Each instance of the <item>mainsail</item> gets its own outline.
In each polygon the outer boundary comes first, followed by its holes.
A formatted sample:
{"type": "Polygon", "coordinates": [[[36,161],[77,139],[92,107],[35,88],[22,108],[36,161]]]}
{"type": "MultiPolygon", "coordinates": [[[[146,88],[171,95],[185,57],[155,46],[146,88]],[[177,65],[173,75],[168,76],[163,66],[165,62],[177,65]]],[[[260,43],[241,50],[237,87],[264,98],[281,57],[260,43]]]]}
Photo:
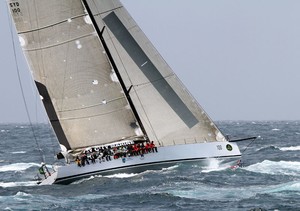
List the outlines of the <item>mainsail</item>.
{"type": "Polygon", "coordinates": [[[72,149],[87,146],[107,143],[129,137],[135,137],[136,121],[129,107],[126,99],[118,81],[92,24],[80,0],[41,0],[37,1],[32,0],[8,1],[10,6],[22,47],[36,82],[43,85],[50,97],[42,96],[50,120],[60,142],[68,148],[72,149]],[[49,113],[52,104],[56,115],[49,113]]]}
{"type": "Polygon", "coordinates": [[[106,28],[103,32],[103,37],[113,57],[115,63],[128,90],[149,139],[155,141],[161,145],[172,145],[178,143],[187,143],[217,141],[225,141],[224,137],[197,102],[191,95],[149,41],[123,6],[119,0],[22,0],[10,0],[9,4],[17,29],[22,47],[42,97],[50,120],[61,144],[71,149],[108,143],[126,138],[147,135],[141,133],[135,116],[120,85],[119,81],[103,47],[96,29],[106,28]],[[88,13],[86,6],[92,13],[88,13]],[[91,16],[96,22],[91,21],[91,16]]]}

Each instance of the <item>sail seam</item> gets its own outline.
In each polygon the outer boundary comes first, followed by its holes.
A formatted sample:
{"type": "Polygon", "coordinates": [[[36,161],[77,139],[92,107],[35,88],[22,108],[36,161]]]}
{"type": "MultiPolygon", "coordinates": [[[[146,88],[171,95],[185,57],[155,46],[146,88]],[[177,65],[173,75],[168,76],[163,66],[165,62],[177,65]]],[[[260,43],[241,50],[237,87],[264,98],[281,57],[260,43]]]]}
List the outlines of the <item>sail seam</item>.
{"type": "Polygon", "coordinates": [[[118,98],[117,98],[110,100],[105,102],[107,103],[101,103],[88,106],[87,106],[80,108],[79,108],[72,109],[57,111],[61,113],[63,112],[67,112],[81,110],[95,107],[108,104],[108,103],[116,101],[121,99],[125,99],[125,97],[120,97],[118,98]]]}
{"type": "Polygon", "coordinates": [[[69,22],[69,20],[71,20],[82,17],[87,16],[87,14],[82,14],[80,15],[71,17],[71,18],[55,23],[39,28],[33,29],[32,30],[22,31],[18,32],[18,34],[23,34],[32,32],[39,31],[45,29],[61,24],[65,22],[69,22]]]}
{"type": "Polygon", "coordinates": [[[93,14],[94,17],[99,16],[106,13],[119,9],[124,7],[122,6],[118,6],[120,7],[117,7],[113,9],[107,10],[103,12],[99,12],[95,14],[93,14]]]}
{"type": "Polygon", "coordinates": [[[84,119],[94,117],[101,116],[109,114],[118,112],[124,110],[126,110],[126,108],[123,108],[119,109],[103,113],[95,115],[88,116],[78,117],[62,118],[59,119],[61,120],[69,120],[84,119]]]}
{"type": "Polygon", "coordinates": [[[175,76],[175,74],[173,73],[171,74],[170,74],[166,76],[160,78],[156,80],[154,80],[147,82],[133,85],[137,87],[139,86],[150,85],[148,84],[152,85],[151,84],[159,81],[165,79],[169,78],[173,76],[175,76]]]}
{"type": "Polygon", "coordinates": [[[29,49],[22,49],[25,51],[32,51],[41,50],[54,47],[61,45],[77,40],[81,38],[84,38],[95,35],[94,31],[93,33],[92,33],[78,37],[68,40],[67,40],[63,42],[58,43],[53,45],[49,45],[44,47],[29,49]]]}

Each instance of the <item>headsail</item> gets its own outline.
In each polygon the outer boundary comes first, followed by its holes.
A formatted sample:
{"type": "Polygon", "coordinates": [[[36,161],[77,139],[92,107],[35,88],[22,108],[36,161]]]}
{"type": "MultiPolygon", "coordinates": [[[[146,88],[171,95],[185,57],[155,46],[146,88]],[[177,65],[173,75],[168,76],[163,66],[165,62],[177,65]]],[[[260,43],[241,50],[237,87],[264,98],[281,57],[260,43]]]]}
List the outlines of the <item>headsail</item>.
{"type": "Polygon", "coordinates": [[[179,142],[183,143],[199,141],[225,141],[225,138],[198,103],[190,94],[171,69],[159,54],[126,10],[118,0],[108,1],[104,0],[88,1],[99,26],[106,25],[109,29],[105,37],[114,56],[116,62],[128,87],[132,85],[131,95],[137,108],[150,139],[161,142],[165,145],[172,145],[179,142]]]}

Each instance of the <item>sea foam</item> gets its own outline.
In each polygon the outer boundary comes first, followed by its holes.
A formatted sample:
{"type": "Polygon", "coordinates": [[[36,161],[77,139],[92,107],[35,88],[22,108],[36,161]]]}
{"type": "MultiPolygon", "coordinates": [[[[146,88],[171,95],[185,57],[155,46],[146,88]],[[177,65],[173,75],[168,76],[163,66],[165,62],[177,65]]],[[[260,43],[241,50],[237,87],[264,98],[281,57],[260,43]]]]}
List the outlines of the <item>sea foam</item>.
{"type": "Polygon", "coordinates": [[[34,163],[13,163],[15,164],[3,165],[5,166],[0,166],[0,172],[15,171],[23,171],[31,167],[36,166],[40,166],[40,164],[34,163]]]}
{"type": "Polygon", "coordinates": [[[14,187],[27,186],[36,186],[38,185],[36,181],[29,181],[25,182],[0,182],[0,187],[6,188],[10,187],[14,187]]]}
{"type": "Polygon", "coordinates": [[[300,174],[300,162],[292,161],[276,161],[264,160],[263,162],[254,164],[244,168],[246,170],[259,173],[262,173],[274,175],[285,175],[296,176],[300,174]]]}
{"type": "Polygon", "coordinates": [[[289,147],[284,147],[278,148],[282,151],[299,151],[300,150],[300,146],[291,146],[289,147]]]}
{"type": "Polygon", "coordinates": [[[139,174],[131,173],[130,174],[124,173],[118,173],[120,174],[116,174],[105,176],[103,177],[112,178],[128,178],[133,177],[138,175],[139,174]]]}
{"type": "Polygon", "coordinates": [[[14,152],[10,152],[13,154],[25,154],[27,152],[25,151],[18,151],[14,152]]]}

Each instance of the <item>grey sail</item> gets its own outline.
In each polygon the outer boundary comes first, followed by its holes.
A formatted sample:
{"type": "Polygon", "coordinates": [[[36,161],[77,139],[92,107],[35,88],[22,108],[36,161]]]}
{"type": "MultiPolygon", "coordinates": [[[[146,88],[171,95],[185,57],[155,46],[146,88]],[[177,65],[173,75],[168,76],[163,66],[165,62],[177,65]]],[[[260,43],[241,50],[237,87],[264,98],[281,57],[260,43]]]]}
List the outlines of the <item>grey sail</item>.
{"type": "Polygon", "coordinates": [[[123,139],[146,135],[158,144],[166,146],[176,144],[200,142],[225,141],[225,138],[194,98],[190,94],[171,69],[159,54],[123,6],[119,0],[84,0],[91,11],[96,22],[94,26],[82,0],[24,0],[20,1],[10,0],[9,4],[17,29],[22,47],[39,90],[44,100],[44,104],[53,127],[61,143],[72,149],[88,146],[104,144],[123,139]],[[132,100],[147,134],[143,134],[139,128],[134,114],[122,89],[101,42],[95,28],[101,29],[105,26],[103,37],[111,53],[132,100]]]}
{"type": "Polygon", "coordinates": [[[22,48],[27,60],[34,79],[37,84],[50,120],[61,144],[70,149],[109,143],[126,138],[133,138],[141,134],[137,127],[136,120],[129,106],[122,90],[99,39],[82,3],[80,0],[24,0],[20,1],[10,0],[9,5],[20,40],[22,48]]]}
{"type": "Polygon", "coordinates": [[[132,86],[131,96],[137,108],[139,114],[145,127],[150,140],[154,140],[163,145],[171,145],[179,143],[186,143],[218,141],[225,141],[225,138],[198,103],[190,94],[171,69],[156,50],[126,10],[118,0],[107,1],[102,0],[88,2],[99,27],[107,26],[108,29],[105,34],[105,38],[113,55],[119,69],[128,87],[132,86]]]}

